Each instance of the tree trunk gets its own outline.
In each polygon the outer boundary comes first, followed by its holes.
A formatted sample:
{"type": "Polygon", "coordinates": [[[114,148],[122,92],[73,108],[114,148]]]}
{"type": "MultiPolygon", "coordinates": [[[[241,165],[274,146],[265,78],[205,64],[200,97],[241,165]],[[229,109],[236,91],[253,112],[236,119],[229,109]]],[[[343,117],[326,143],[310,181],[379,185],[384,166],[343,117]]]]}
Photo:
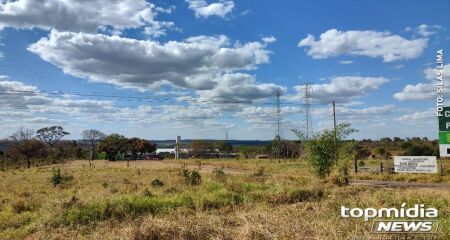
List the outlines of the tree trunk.
{"type": "Polygon", "coordinates": [[[31,168],[31,161],[29,156],[27,156],[26,159],[27,163],[27,167],[28,169],[31,168]]]}
{"type": "Polygon", "coordinates": [[[91,160],[94,160],[95,158],[95,142],[91,141],[93,142],[91,142],[92,150],[91,160]]]}
{"type": "Polygon", "coordinates": [[[95,145],[94,141],[91,141],[92,150],[91,159],[89,162],[89,167],[92,168],[92,161],[94,160],[95,156],[95,145]]]}
{"type": "Polygon", "coordinates": [[[50,152],[50,156],[52,161],[52,164],[56,164],[56,158],[54,152],[53,146],[50,146],[50,150],[49,148],[50,152]]]}

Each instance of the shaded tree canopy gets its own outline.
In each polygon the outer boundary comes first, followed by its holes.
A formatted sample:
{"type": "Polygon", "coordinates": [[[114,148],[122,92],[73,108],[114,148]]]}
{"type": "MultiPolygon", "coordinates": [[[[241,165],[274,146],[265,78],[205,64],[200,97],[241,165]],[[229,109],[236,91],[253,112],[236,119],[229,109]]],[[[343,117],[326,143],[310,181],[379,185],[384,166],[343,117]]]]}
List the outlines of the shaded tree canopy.
{"type": "Polygon", "coordinates": [[[101,141],[99,146],[99,150],[102,151],[106,152],[106,156],[108,160],[116,160],[118,154],[123,152],[126,151],[127,144],[127,140],[124,136],[117,134],[111,134],[105,138],[101,141]]]}
{"type": "Polygon", "coordinates": [[[83,139],[89,141],[91,148],[91,159],[92,161],[95,157],[95,149],[98,142],[106,137],[106,134],[105,134],[98,130],[92,129],[88,130],[86,130],[82,132],[83,139]]]}
{"type": "Polygon", "coordinates": [[[52,147],[56,144],[65,136],[71,134],[67,132],[60,126],[52,126],[50,127],[46,127],[38,130],[37,133],[37,138],[49,145],[51,147],[52,147]]]}
{"type": "Polygon", "coordinates": [[[25,157],[27,164],[27,168],[30,168],[34,158],[45,155],[45,147],[43,143],[33,138],[34,134],[34,131],[30,129],[21,128],[18,130],[9,137],[12,147],[16,151],[9,151],[10,156],[17,153],[25,157]]]}
{"type": "Polygon", "coordinates": [[[341,165],[342,171],[347,173],[348,169],[348,161],[347,161],[354,152],[353,141],[344,141],[348,136],[357,131],[356,129],[351,128],[351,124],[347,123],[342,123],[337,126],[336,131],[327,129],[320,133],[316,134],[310,139],[305,139],[305,134],[298,130],[292,130],[299,138],[299,139],[304,141],[305,150],[306,156],[317,175],[322,178],[330,174],[333,166],[337,165],[341,165]],[[339,164],[339,159],[343,160],[339,164]]]}
{"type": "Polygon", "coordinates": [[[93,129],[89,129],[82,132],[82,136],[84,140],[87,140],[92,142],[96,142],[101,140],[106,137],[106,134],[98,130],[93,129]]]}
{"type": "Polygon", "coordinates": [[[128,145],[127,150],[131,151],[134,158],[136,158],[138,152],[139,153],[150,153],[155,151],[156,149],[156,145],[151,143],[148,141],[144,139],[136,138],[132,138],[128,140],[128,145]]]}
{"type": "Polygon", "coordinates": [[[192,140],[191,146],[193,151],[198,153],[205,152],[208,150],[214,149],[213,148],[213,146],[211,142],[203,140],[194,140],[193,142],[192,140]]]}

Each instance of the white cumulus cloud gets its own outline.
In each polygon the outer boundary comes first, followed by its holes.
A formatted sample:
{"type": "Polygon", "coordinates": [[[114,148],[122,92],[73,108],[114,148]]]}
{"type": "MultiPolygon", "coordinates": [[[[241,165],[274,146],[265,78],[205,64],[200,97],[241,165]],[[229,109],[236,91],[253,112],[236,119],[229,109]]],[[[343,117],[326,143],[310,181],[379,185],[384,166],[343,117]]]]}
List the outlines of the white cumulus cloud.
{"type": "Polygon", "coordinates": [[[202,17],[218,16],[224,18],[232,11],[235,6],[234,1],[221,1],[209,4],[208,4],[206,0],[185,0],[188,4],[190,9],[194,11],[197,18],[202,17]]]}
{"type": "Polygon", "coordinates": [[[131,88],[142,90],[154,89],[165,84],[197,91],[201,100],[228,101],[241,101],[246,102],[276,95],[277,91],[284,92],[284,88],[274,84],[265,84],[257,83],[254,76],[235,71],[256,69],[257,65],[269,62],[271,52],[265,48],[269,42],[273,42],[274,38],[267,39],[260,42],[238,43],[232,44],[226,36],[201,36],[191,37],[183,41],[171,41],[164,43],[151,40],[138,40],[115,36],[110,36],[99,34],[60,32],[53,30],[50,35],[29,46],[28,50],[38,55],[43,59],[61,68],[65,73],[92,81],[113,84],[125,88],[131,88]]]}
{"type": "Polygon", "coordinates": [[[200,95],[198,99],[201,102],[228,103],[237,104],[247,104],[252,103],[254,100],[272,98],[278,93],[282,94],[287,91],[285,88],[272,83],[257,83],[255,77],[252,75],[240,73],[232,73],[230,74],[225,74],[218,79],[217,80],[217,86],[211,90],[200,90],[196,92],[200,95]]]}
{"type": "MultiPolygon", "coordinates": [[[[329,103],[334,100],[337,102],[344,103],[350,102],[350,101],[363,96],[369,91],[378,90],[381,86],[389,81],[389,80],[383,77],[371,77],[349,76],[340,76],[331,78],[329,83],[321,84],[312,84],[311,87],[312,88],[311,95],[312,99],[318,102],[325,103],[329,103]]],[[[299,95],[303,94],[303,87],[305,87],[301,85],[294,88],[299,92],[294,98],[302,97],[299,95]]]]}
{"type": "Polygon", "coordinates": [[[423,37],[427,37],[431,36],[435,34],[440,30],[442,29],[442,26],[436,25],[432,25],[422,24],[414,28],[410,27],[408,27],[404,30],[408,32],[413,32],[423,37]]]}
{"type": "MultiPolygon", "coordinates": [[[[417,100],[427,100],[435,98],[437,95],[436,90],[437,86],[436,77],[436,68],[426,68],[423,73],[425,78],[434,82],[429,82],[414,84],[407,84],[401,91],[394,94],[393,97],[398,100],[402,101],[417,100]]],[[[450,96],[450,88],[444,84],[444,92],[446,96],[450,96]]],[[[443,72],[450,73],[450,63],[444,66],[443,72]]],[[[446,74],[444,78],[444,83],[450,81],[450,74],[446,74]]]]}
{"type": "Polygon", "coordinates": [[[408,40],[398,35],[394,35],[387,32],[367,31],[339,31],[335,29],[330,29],[320,35],[319,39],[316,39],[313,35],[309,35],[298,43],[298,47],[308,47],[307,54],[315,59],[321,59],[343,55],[363,56],[372,57],[382,57],[385,62],[390,62],[400,60],[414,59],[421,55],[427,44],[428,40],[425,38],[421,38],[408,40]]]}
{"type": "Polygon", "coordinates": [[[24,0],[8,1],[0,1],[0,27],[11,27],[23,29],[41,28],[46,30],[55,29],[61,31],[86,32],[95,32],[100,29],[110,27],[117,31],[129,28],[135,28],[146,27],[154,29],[150,32],[156,32],[160,36],[166,27],[170,27],[174,24],[170,22],[159,22],[155,20],[156,16],[158,12],[168,12],[145,0],[44,0],[24,0]]]}

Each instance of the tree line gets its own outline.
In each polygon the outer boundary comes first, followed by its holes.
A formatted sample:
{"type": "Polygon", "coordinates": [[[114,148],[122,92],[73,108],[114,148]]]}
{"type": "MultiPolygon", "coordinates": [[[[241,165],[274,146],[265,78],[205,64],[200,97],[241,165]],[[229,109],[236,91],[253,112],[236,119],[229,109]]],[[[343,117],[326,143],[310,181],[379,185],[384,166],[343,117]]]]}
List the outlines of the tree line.
{"type": "Polygon", "coordinates": [[[30,168],[34,166],[40,166],[48,164],[55,164],[72,159],[88,159],[90,168],[92,165],[92,160],[96,159],[99,152],[105,152],[107,159],[112,161],[118,159],[126,153],[131,153],[131,158],[137,159],[140,154],[154,152],[157,146],[144,139],[136,138],[126,138],[122,135],[116,134],[107,135],[98,130],[93,129],[82,131],[83,141],[67,140],[62,139],[71,134],[66,131],[60,126],[50,126],[35,131],[31,129],[21,128],[14,132],[4,143],[6,149],[0,151],[0,169],[16,168],[19,167],[30,168]]]}

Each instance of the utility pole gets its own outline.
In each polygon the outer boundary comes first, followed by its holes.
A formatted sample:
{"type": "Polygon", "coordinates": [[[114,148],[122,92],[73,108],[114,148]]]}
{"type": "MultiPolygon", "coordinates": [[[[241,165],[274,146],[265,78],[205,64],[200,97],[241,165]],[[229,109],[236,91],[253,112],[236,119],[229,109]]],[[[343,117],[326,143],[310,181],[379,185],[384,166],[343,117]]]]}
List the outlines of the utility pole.
{"type": "Polygon", "coordinates": [[[225,145],[226,159],[228,159],[228,133],[226,130],[226,138],[225,145]]]}
{"type": "Polygon", "coordinates": [[[175,158],[176,160],[180,159],[180,150],[181,140],[181,136],[177,136],[176,138],[175,151],[175,158]]]}
{"type": "Polygon", "coordinates": [[[334,99],[332,103],[333,105],[333,113],[334,129],[334,134],[336,145],[337,143],[337,133],[336,118],[335,106],[335,102],[334,99]]]}
{"type": "Polygon", "coordinates": [[[333,114],[334,130],[334,136],[335,148],[336,160],[338,157],[338,144],[337,133],[336,118],[335,103],[334,99],[332,103],[333,107],[333,114]]]}
{"type": "MultiPolygon", "coordinates": [[[[338,144],[337,131],[336,116],[335,103],[334,99],[332,103],[333,107],[333,119],[334,129],[335,147],[335,158],[337,161],[338,157],[338,144]]],[[[349,184],[349,177],[348,170],[349,169],[345,168],[344,173],[344,184],[347,185],[349,184]]],[[[357,165],[355,160],[355,171],[357,171],[356,169],[357,165]]]]}
{"type": "Polygon", "coordinates": [[[312,83],[308,82],[304,84],[303,91],[303,95],[302,100],[303,98],[303,104],[305,111],[305,121],[306,135],[306,139],[309,140],[311,136],[312,138],[313,132],[311,114],[311,95],[312,89],[311,84],[312,83]]]}

